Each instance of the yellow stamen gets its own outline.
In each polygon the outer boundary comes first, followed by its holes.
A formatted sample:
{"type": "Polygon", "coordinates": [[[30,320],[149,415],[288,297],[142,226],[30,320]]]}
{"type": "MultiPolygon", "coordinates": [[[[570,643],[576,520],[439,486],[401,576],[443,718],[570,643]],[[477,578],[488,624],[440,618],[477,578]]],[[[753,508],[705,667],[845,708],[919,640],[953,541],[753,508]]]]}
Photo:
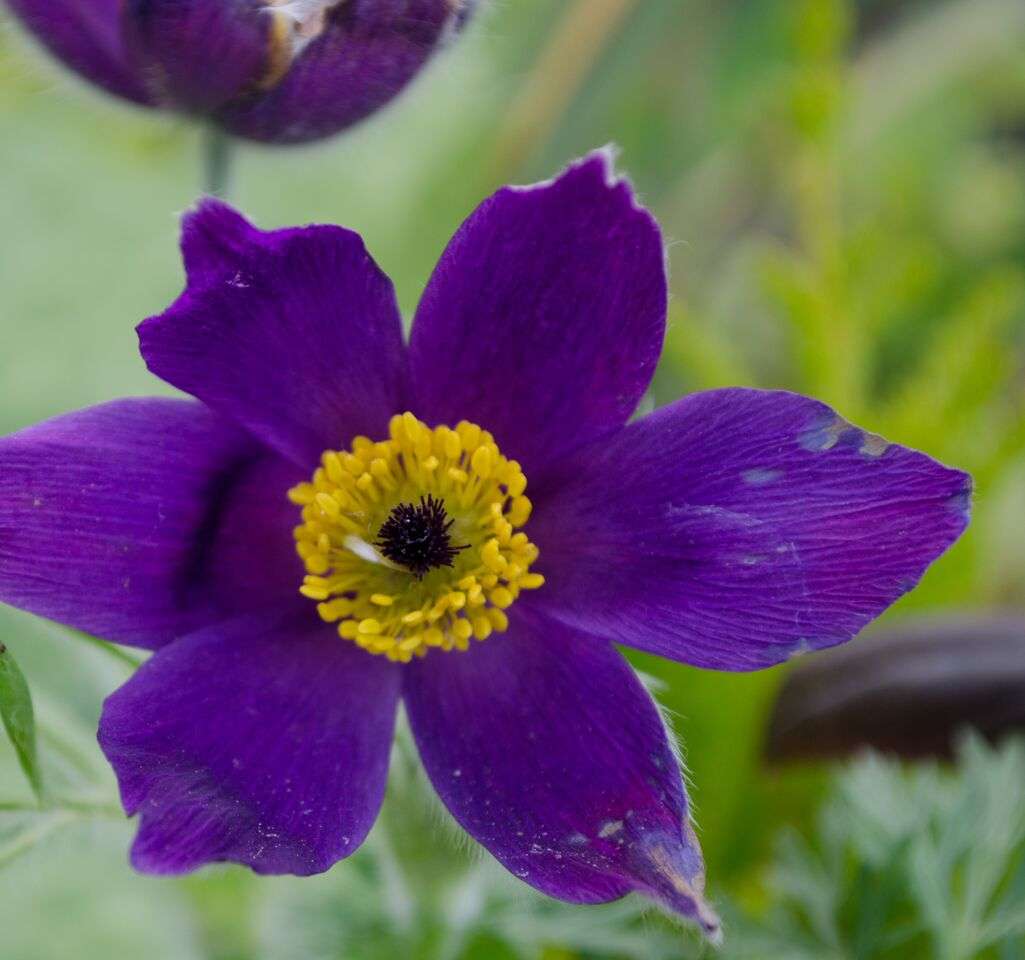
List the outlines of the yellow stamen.
{"type": "Polygon", "coordinates": [[[301,509],[302,524],[295,529],[296,549],[307,571],[299,592],[316,602],[320,618],[335,625],[340,637],[396,661],[407,662],[435,648],[446,651],[467,649],[472,640],[483,641],[492,633],[508,630],[508,610],[522,591],[542,587],[545,577],[530,570],[539,552],[520,529],[529,519],[532,504],[524,494],[527,482],[519,463],[504,458],[490,433],[467,421],[431,429],[409,412],[391,418],[388,439],[375,442],[366,437],[355,437],[349,451],[326,451],[311,480],[289,490],[289,500],[301,509]],[[453,551],[450,565],[441,564],[419,573],[394,563],[377,548],[380,530],[398,505],[416,505],[429,496],[443,506],[453,551]]]}

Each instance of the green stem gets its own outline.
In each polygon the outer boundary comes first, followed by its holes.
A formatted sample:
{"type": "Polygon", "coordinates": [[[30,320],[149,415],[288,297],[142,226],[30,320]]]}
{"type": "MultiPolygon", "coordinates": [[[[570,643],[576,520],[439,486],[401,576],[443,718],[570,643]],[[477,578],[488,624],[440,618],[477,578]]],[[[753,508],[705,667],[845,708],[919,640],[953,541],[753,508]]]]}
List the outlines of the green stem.
{"type": "Polygon", "coordinates": [[[101,802],[86,799],[66,798],[60,798],[56,804],[57,808],[73,812],[84,817],[113,819],[120,821],[126,819],[124,811],[118,804],[101,802]]]}
{"type": "Polygon", "coordinates": [[[129,667],[133,671],[139,667],[143,661],[138,655],[129,652],[123,648],[79,630],[46,621],[38,621],[42,626],[60,638],[69,637],[86,642],[122,664],[129,667]]]}
{"type": "Polygon", "coordinates": [[[217,127],[209,126],[203,136],[202,147],[203,187],[206,193],[213,196],[223,198],[229,193],[231,184],[232,162],[234,154],[234,142],[229,136],[217,127]]]}
{"type": "MultiPolygon", "coordinates": [[[[51,818],[57,814],[63,814],[68,817],[124,819],[125,815],[118,805],[85,799],[62,797],[50,801],[45,809],[46,817],[51,818]]],[[[17,801],[0,801],[0,813],[40,813],[40,807],[34,803],[17,801]]]]}
{"type": "Polygon", "coordinates": [[[40,819],[35,827],[19,835],[6,845],[0,847],[0,866],[5,865],[27,851],[50,834],[64,826],[73,822],[79,817],[72,811],[56,811],[40,819]]]}
{"type": "Polygon", "coordinates": [[[75,635],[80,639],[85,641],[133,670],[137,669],[141,665],[142,660],[115,645],[96,637],[74,630],[75,635]]]}

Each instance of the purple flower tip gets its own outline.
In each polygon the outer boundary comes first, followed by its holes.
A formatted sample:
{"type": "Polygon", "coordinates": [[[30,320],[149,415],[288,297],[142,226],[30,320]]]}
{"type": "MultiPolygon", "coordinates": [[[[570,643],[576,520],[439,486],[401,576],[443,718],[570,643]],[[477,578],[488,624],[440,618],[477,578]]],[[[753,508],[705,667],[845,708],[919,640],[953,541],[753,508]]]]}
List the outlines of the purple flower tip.
{"type": "Polygon", "coordinates": [[[475,4],[470,0],[149,0],[7,0],[14,13],[49,50],[75,72],[113,94],[142,105],[167,108],[206,118],[238,136],[266,142],[295,143],[327,137],[356,123],[389,102],[419,73],[436,50],[465,26],[475,4]]]}

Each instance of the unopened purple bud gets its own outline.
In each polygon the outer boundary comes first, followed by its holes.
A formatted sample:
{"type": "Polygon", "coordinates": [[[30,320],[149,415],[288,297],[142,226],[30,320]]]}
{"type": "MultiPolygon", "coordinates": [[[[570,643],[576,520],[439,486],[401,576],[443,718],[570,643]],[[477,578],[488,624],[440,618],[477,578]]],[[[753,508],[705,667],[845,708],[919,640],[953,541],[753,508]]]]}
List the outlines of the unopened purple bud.
{"type": "Polygon", "coordinates": [[[7,0],[8,7],[38,41],[69,68],[107,92],[139,104],[153,105],[149,95],[129,64],[122,33],[120,17],[121,0],[7,0]]]}
{"type": "Polygon", "coordinates": [[[475,0],[7,0],[13,11],[50,51],[79,74],[112,93],[141,104],[166,108],[209,120],[238,136],[267,142],[296,143],[327,137],[354,124],[388,103],[417,75],[437,49],[464,26],[475,0]]]}
{"type": "Polygon", "coordinates": [[[191,114],[208,115],[235,99],[259,89],[272,70],[275,43],[276,17],[261,0],[124,0],[123,34],[128,54],[139,77],[157,102],[191,114]]]}

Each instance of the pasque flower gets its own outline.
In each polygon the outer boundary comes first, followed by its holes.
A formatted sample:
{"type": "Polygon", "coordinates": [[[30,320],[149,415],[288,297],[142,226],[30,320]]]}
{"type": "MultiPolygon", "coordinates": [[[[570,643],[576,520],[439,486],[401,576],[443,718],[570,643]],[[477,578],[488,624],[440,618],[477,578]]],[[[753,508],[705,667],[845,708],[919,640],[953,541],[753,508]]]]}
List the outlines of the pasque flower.
{"type": "Polygon", "coordinates": [[[455,819],[518,877],[555,898],[596,903],[639,890],[715,932],[717,920],[702,899],[702,863],[671,738],[653,701],[613,644],[622,643],[701,667],[750,671],[847,640],[913,585],[967,525],[969,476],[853,427],[822,403],[786,392],[729,388],[691,395],[628,424],[651,379],[665,332],[667,288],[661,233],[601,152],[580,161],[550,184],[501,190],[481,205],[454,236],[427,287],[405,346],[392,286],[354,233],[331,225],[261,232],[221,202],[205,201],[183,221],[186,290],[169,309],[139,327],[142,354],[152,372],[198,399],[127,399],[59,417],[0,440],[0,600],[106,638],[156,652],[104,706],[98,738],[118,777],[126,811],[142,818],[132,860],[140,870],[173,874],[227,859],[266,873],[315,874],[356,850],[381,804],[397,707],[402,700],[429,778],[455,819]]]}
{"type": "Polygon", "coordinates": [[[203,117],[237,136],[268,142],[304,142],[328,136],[354,124],[387,103],[413,79],[436,50],[464,24],[476,0],[6,0],[14,13],[53,54],[77,73],[109,92],[141,105],[167,108],[203,117]]]}

